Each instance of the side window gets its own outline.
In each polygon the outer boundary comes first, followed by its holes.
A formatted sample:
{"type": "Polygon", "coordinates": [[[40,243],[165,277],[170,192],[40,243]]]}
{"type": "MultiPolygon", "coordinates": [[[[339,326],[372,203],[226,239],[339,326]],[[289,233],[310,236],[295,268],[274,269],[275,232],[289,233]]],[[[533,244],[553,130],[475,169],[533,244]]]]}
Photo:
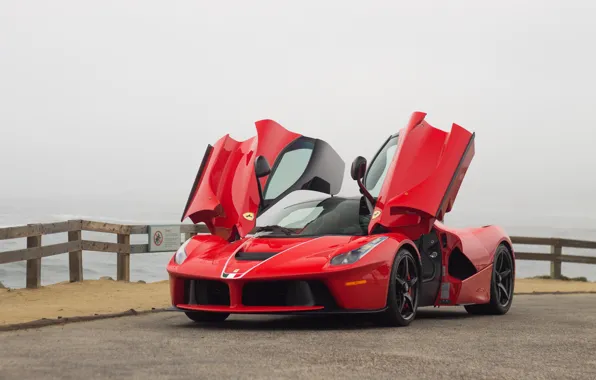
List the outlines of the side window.
{"type": "Polygon", "coordinates": [[[395,136],[390,139],[382,148],[373,160],[370,165],[367,172],[364,185],[373,197],[377,197],[379,194],[388,170],[394,157],[397,148],[398,136],[395,136]]]}
{"type": "Polygon", "coordinates": [[[267,200],[275,199],[296,182],[304,172],[311,158],[314,147],[314,143],[301,137],[293,143],[289,147],[278,160],[268,180],[264,194],[264,198],[267,200]]]}

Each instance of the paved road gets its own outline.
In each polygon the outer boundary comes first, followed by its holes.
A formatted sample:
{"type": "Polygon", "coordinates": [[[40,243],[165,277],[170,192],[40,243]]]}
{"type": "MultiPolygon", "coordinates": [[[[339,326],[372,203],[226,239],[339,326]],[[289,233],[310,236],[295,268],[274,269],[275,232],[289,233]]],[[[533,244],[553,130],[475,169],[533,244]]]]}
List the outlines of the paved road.
{"type": "Polygon", "coordinates": [[[496,317],[468,316],[462,308],[421,309],[418,319],[407,328],[378,328],[359,320],[329,318],[275,317],[266,316],[234,317],[217,327],[206,327],[189,322],[183,314],[170,312],[48,327],[39,329],[0,333],[0,379],[100,379],[112,378],[145,379],[283,378],[428,379],[596,379],[596,295],[517,296],[509,315],[496,317]]]}

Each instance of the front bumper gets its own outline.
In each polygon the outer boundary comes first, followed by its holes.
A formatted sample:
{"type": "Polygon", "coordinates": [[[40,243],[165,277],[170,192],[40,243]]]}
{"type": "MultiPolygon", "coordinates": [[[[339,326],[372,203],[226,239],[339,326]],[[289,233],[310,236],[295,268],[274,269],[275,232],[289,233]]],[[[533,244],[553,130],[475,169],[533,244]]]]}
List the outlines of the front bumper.
{"type": "Polygon", "coordinates": [[[293,276],[285,278],[238,279],[208,278],[180,276],[170,272],[170,285],[172,305],[178,310],[189,311],[202,311],[236,313],[254,313],[271,314],[372,312],[384,309],[386,305],[388,282],[388,271],[381,263],[373,266],[359,267],[318,276],[293,276]]]}
{"type": "Polygon", "coordinates": [[[174,308],[180,311],[200,311],[215,312],[228,313],[251,314],[277,314],[300,313],[318,311],[324,310],[324,306],[277,306],[279,307],[271,306],[253,307],[240,305],[236,307],[232,308],[228,306],[191,305],[189,304],[179,304],[174,308]]]}

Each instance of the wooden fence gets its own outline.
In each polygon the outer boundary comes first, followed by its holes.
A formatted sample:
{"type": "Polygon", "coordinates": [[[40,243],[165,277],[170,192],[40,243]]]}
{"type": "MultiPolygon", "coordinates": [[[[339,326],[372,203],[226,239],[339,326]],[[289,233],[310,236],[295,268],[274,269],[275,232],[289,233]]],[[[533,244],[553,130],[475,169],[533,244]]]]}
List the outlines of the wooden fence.
{"type": "MultiPolygon", "coordinates": [[[[0,264],[27,260],[26,273],[26,288],[39,288],[41,278],[41,258],[65,253],[69,253],[69,276],[71,282],[83,281],[82,251],[112,252],[117,254],[117,280],[129,282],[130,276],[130,255],[149,252],[148,244],[130,244],[130,235],[147,235],[149,226],[145,225],[127,225],[79,220],[62,222],[43,224],[31,224],[23,226],[0,228],[0,240],[23,238],[27,238],[27,248],[13,251],[0,252],[0,264]],[[82,240],[82,231],[117,234],[117,243],[82,240]],[[58,233],[68,233],[68,242],[48,245],[42,245],[42,236],[58,233]]],[[[208,233],[207,227],[203,225],[188,225],[180,224],[180,232],[185,234],[186,238],[199,233],[208,233]]]]}
{"type": "MultiPolygon", "coordinates": [[[[69,253],[69,276],[71,282],[83,281],[82,251],[112,252],[117,254],[117,281],[130,281],[130,254],[141,254],[149,251],[148,244],[130,244],[130,235],[148,234],[149,225],[127,225],[78,220],[44,224],[31,224],[23,226],[0,228],[0,240],[23,238],[27,238],[27,248],[13,251],[0,252],[0,264],[22,261],[27,261],[26,274],[26,288],[39,288],[41,278],[41,258],[65,253],[69,253]],[[82,231],[87,231],[117,234],[117,243],[82,240],[82,231]],[[68,233],[68,242],[49,245],[42,245],[42,236],[58,233],[68,233]]],[[[563,247],[573,248],[596,249],[596,242],[590,241],[556,238],[511,236],[512,243],[523,245],[550,246],[550,254],[543,253],[525,252],[515,249],[516,260],[547,261],[551,263],[551,278],[561,278],[561,266],[563,262],[587,264],[596,264],[596,256],[563,255],[563,247]]],[[[190,225],[180,224],[180,232],[185,234],[186,239],[193,235],[204,233],[209,233],[205,225],[190,225]]]]}

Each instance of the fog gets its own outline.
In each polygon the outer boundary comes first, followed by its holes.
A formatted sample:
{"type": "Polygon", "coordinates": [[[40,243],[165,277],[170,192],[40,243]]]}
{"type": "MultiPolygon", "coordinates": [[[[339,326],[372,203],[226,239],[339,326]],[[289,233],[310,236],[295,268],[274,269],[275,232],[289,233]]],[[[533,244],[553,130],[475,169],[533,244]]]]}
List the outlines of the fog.
{"type": "Polygon", "coordinates": [[[403,127],[413,111],[423,111],[432,125],[447,130],[453,122],[476,132],[476,154],[454,207],[454,214],[469,221],[571,225],[596,225],[596,185],[593,147],[596,140],[594,109],[596,6],[592,1],[429,1],[302,1],[298,2],[264,1],[112,1],[88,2],[62,1],[1,1],[0,10],[0,211],[16,212],[33,204],[52,205],[82,215],[113,216],[98,204],[111,204],[132,218],[149,207],[155,214],[181,214],[206,146],[228,132],[236,139],[246,139],[255,134],[254,121],[271,118],[293,131],[327,140],[347,162],[343,193],[355,193],[357,189],[346,170],[358,154],[370,158],[385,138],[403,127]]]}

